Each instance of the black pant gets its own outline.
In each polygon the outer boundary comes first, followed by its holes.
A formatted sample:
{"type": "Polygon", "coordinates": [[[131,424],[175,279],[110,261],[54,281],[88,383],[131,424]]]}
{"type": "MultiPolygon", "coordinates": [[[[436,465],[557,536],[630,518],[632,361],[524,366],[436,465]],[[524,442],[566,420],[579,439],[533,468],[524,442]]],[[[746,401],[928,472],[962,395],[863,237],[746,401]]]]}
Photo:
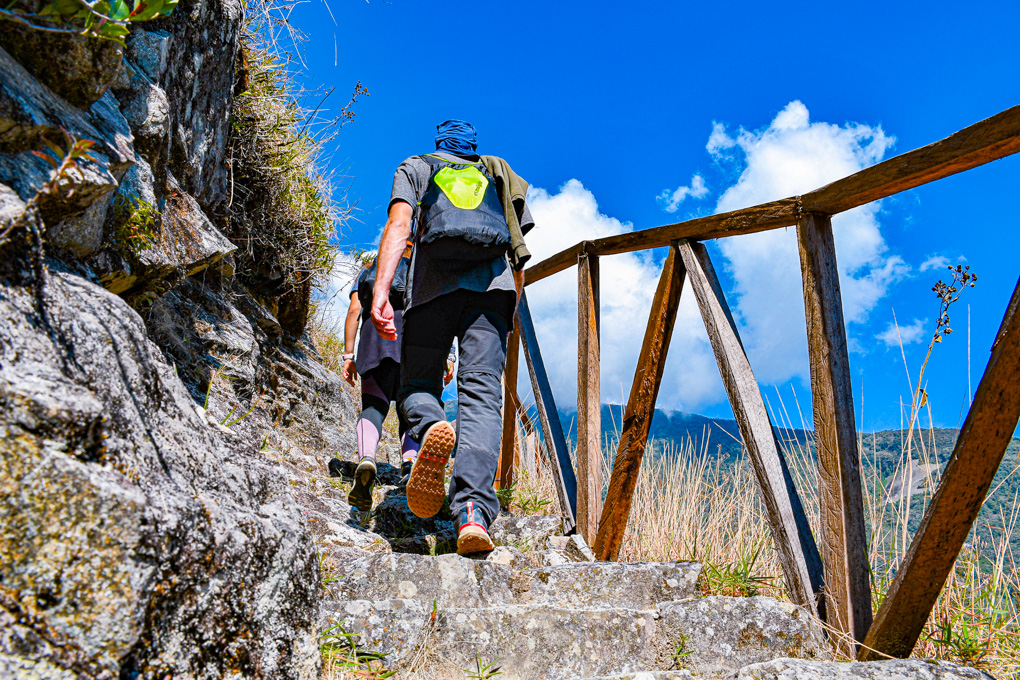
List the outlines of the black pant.
{"type": "Polygon", "coordinates": [[[449,492],[451,509],[455,516],[471,500],[490,523],[498,516],[499,506],[493,486],[498,461],[502,424],[501,412],[502,402],[501,376],[505,365],[507,339],[516,298],[511,291],[478,292],[458,290],[406,311],[402,339],[401,384],[397,406],[405,419],[410,437],[419,442],[427,429],[434,423],[445,419],[442,397],[446,360],[454,337],[458,340],[458,405],[456,458],[449,492]]]}
{"type": "MultiPolygon", "coordinates": [[[[390,402],[396,400],[400,381],[400,367],[398,363],[388,358],[383,358],[377,366],[362,374],[362,409],[361,417],[373,424],[375,428],[381,432],[383,422],[388,412],[390,402]]],[[[402,436],[406,428],[404,419],[399,417],[399,427],[398,434],[402,436]]],[[[369,325],[368,330],[374,330],[369,325]]]]}

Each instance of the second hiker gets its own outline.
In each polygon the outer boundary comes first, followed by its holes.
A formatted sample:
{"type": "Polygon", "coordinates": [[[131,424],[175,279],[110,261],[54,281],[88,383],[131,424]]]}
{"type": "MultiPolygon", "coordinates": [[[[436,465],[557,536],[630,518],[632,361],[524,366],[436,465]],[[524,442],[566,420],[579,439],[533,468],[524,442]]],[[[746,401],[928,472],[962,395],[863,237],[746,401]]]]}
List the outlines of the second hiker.
{"type": "MultiPolygon", "coordinates": [[[[373,502],[373,489],[377,473],[376,457],[384,420],[388,412],[390,402],[396,400],[400,377],[400,351],[401,311],[411,248],[409,243],[403,253],[390,286],[390,299],[394,309],[394,324],[398,340],[388,340],[381,337],[369,320],[377,268],[377,259],[362,268],[353,286],[344,329],[345,348],[353,348],[360,325],[361,333],[357,345],[357,355],[353,352],[343,354],[342,377],[354,387],[356,375],[361,377],[362,411],[357,422],[358,464],[354,476],[354,485],[348,496],[348,502],[359,510],[371,511],[373,502]]],[[[406,482],[418,447],[417,442],[406,435],[405,421],[398,412],[402,459],[400,471],[402,482],[406,482]]],[[[452,378],[453,359],[452,352],[447,363],[446,383],[452,378]]]]}
{"type": "Polygon", "coordinates": [[[408,436],[421,445],[406,488],[409,508],[420,517],[431,517],[439,511],[447,494],[458,528],[458,553],[467,554],[494,548],[487,529],[500,511],[493,484],[500,446],[502,396],[501,379],[523,265],[528,256],[521,236],[535,224],[524,201],[527,186],[500,158],[477,155],[476,130],[464,121],[450,120],[437,126],[436,152],[407,158],[395,172],[387,222],[382,237],[371,313],[373,322],[383,338],[396,338],[395,314],[388,292],[407,238],[415,242],[405,293],[399,409],[406,422],[408,436]],[[458,413],[456,433],[445,417],[442,400],[444,361],[455,337],[458,343],[458,413]],[[444,481],[444,468],[456,444],[457,452],[448,494],[444,481]]]}

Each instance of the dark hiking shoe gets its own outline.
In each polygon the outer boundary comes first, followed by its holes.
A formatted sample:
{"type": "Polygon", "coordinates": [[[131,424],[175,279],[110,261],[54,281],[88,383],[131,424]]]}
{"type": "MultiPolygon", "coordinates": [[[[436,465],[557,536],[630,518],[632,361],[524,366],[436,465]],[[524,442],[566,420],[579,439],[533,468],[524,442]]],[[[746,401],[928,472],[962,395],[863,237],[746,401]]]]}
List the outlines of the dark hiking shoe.
{"type": "Polygon", "coordinates": [[[327,466],[330,477],[337,478],[343,477],[343,462],[339,459],[334,457],[329,461],[327,466]]]}
{"type": "Polygon", "coordinates": [[[470,555],[475,553],[492,551],[495,546],[487,531],[487,523],[481,512],[474,508],[474,502],[468,502],[465,508],[460,511],[458,518],[458,525],[457,554],[462,555],[470,555]]]}
{"type": "Polygon", "coordinates": [[[412,467],[406,489],[408,506],[415,515],[421,518],[430,518],[437,514],[441,508],[446,497],[446,487],[444,479],[445,467],[456,442],[456,433],[448,421],[438,421],[429,427],[422,440],[420,449],[412,467]]]}
{"type": "Polygon", "coordinates": [[[406,487],[409,480],[411,471],[413,466],[413,460],[411,460],[402,462],[400,469],[400,479],[398,483],[398,487],[406,487]]]}
{"type": "Polygon", "coordinates": [[[373,500],[372,492],[377,473],[376,463],[372,458],[366,457],[361,460],[355,472],[355,484],[348,496],[348,502],[359,510],[368,511],[372,510],[373,500]]]}

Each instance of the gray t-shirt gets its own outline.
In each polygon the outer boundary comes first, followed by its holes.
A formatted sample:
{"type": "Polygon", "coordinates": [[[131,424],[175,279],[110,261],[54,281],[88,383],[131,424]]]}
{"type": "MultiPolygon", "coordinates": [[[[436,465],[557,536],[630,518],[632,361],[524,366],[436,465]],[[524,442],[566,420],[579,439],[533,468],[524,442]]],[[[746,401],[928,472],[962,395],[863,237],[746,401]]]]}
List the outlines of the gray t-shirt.
{"type": "MultiPolygon", "coordinates": [[[[497,290],[516,291],[511,269],[505,256],[464,269],[451,270],[430,259],[424,249],[414,248],[405,295],[405,310],[430,301],[444,294],[460,289],[482,292],[497,290]]],[[[418,216],[418,203],[426,192],[433,168],[420,156],[414,156],[405,160],[395,172],[390,203],[400,200],[412,205],[416,224],[418,216]]],[[[521,223],[522,231],[526,232],[535,224],[527,206],[524,207],[521,223]]],[[[474,157],[463,158],[448,153],[436,151],[433,155],[457,162],[478,159],[474,157]]]]}

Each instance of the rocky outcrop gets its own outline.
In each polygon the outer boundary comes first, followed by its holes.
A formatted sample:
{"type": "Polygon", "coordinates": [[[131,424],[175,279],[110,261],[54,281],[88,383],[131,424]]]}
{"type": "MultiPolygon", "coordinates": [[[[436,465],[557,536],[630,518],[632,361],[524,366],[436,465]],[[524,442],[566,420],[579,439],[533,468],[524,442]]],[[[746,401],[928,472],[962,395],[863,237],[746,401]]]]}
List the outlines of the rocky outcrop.
{"type": "MultiPolygon", "coordinates": [[[[0,330],[0,409],[5,416],[0,456],[5,468],[0,479],[0,557],[3,592],[17,608],[6,616],[26,616],[25,641],[52,631],[68,642],[28,660],[67,666],[66,649],[78,650],[105,675],[224,677],[236,672],[267,678],[314,677],[318,666],[314,614],[319,583],[314,544],[292,494],[269,463],[248,446],[239,446],[209,423],[145,332],[141,319],[119,298],[70,273],[54,271],[45,289],[46,320],[40,319],[32,292],[9,271],[0,306],[6,324],[0,330]]],[[[24,648],[19,642],[7,654],[24,648]]]]}
{"type": "Polygon", "coordinates": [[[198,0],[181,5],[171,18],[133,27],[125,49],[76,37],[65,52],[47,35],[44,49],[13,41],[5,23],[0,59],[0,229],[20,220],[0,259],[0,536],[0,677],[106,678],[312,678],[318,674],[319,554],[341,561],[346,551],[390,550],[384,538],[357,524],[340,491],[325,478],[325,460],[352,447],[353,402],[338,378],[323,367],[307,339],[288,336],[270,300],[259,299],[232,278],[234,245],[220,230],[230,196],[227,141],[242,12],[238,1],[198,0]],[[39,192],[50,179],[51,166],[33,152],[67,144],[63,131],[93,144],[53,195],[39,192]],[[41,273],[25,225],[44,234],[50,274],[41,273]]]}
{"type": "MultiPolygon", "coordinates": [[[[122,47],[115,42],[70,34],[57,34],[35,30],[18,23],[5,21],[0,36],[0,43],[42,83],[59,96],[74,106],[86,109],[104,95],[120,70],[122,47]]],[[[22,0],[17,9],[36,14],[47,4],[47,0],[22,0]]]]}

